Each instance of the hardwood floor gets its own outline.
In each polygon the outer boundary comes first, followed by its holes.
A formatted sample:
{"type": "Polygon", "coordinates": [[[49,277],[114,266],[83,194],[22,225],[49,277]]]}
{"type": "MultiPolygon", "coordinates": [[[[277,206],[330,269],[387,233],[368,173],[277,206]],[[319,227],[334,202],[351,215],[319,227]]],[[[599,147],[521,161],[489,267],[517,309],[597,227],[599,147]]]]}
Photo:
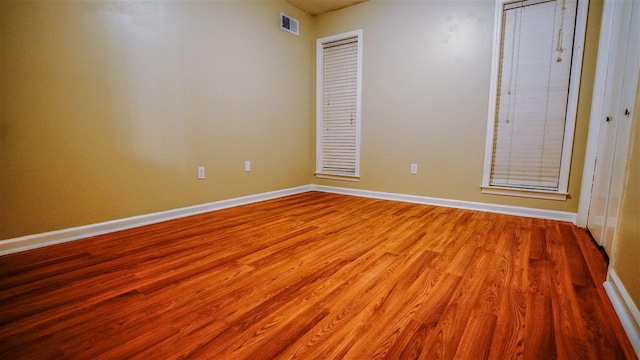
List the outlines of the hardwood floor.
{"type": "Polygon", "coordinates": [[[0,257],[0,359],[111,358],[315,359],[428,359],[433,358],[490,359],[631,359],[636,357],[601,286],[606,277],[606,258],[585,231],[567,223],[312,192],[0,257]]]}

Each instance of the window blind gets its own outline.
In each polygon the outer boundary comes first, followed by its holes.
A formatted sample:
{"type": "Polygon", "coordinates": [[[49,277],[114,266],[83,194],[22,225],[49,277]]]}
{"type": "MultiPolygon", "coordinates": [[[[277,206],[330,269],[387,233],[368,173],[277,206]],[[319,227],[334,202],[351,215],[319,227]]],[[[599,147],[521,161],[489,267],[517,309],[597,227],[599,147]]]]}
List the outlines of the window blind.
{"type": "Polygon", "coordinates": [[[322,52],[322,165],[321,172],[326,174],[349,175],[357,175],[357,156],[358,106],[358,35],[334,41],[323,43],[322,52]]]}
{"type": "Polygon", "coordinates": [[[497,94],[490,185],[497,186],[558,191],[566,117],[577,2],[573,0],[559,1],[530,0],[513,2],[504,5],[500,64],[497,94]]]}

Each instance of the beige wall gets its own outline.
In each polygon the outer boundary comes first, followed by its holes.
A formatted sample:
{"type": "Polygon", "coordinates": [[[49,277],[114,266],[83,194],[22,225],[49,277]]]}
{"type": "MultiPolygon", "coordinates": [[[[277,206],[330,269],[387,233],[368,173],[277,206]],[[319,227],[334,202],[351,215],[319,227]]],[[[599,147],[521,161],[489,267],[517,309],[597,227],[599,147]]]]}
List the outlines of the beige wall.
{"type": "Polygon", "coordinates": [[[282,0],[252,1],[174,2],[0,2],[0,240],[312,183],[445,198],[576,212],[583,164],[598,37],[602,0],[591,0],[579,109],[569,189],[571,198],[565,202],[537,200],[481,194],[493,24],[493,0],[463,1],[371,1],[313,18],[282,0]],[[313,179],[314,150],[315,38],[360,28],[364,29],[363,117],[361,179],[358,183],[313,179]],[[281,10],[301,20],[300,37],[281,31],[276,23],[281,10]],[[207,179],[196,181],[196,166],[206,166],[207,179]],[[419,176],[409,175],[409,163],[419,163],[419,176]],[[243,172],[243,160],[252,160],[252,172],[243,172]]]}
{"type": "Polygon", "coordinates": [[[0,2],[0,239],[77,226],[307,184],[312,181],[311,142],[313,75],[313,18],[284,1],[191,2],[0,2]],[[300,19],[301,33],[299,37],[278,29],[280,11],[300,19]],[[196,180],[196,167],[206,166],[206,180],[196,180]],[[243,172],[244,160],[252,160],[252,172],[243,172]]]}
{"type": "Polygon", "coordinates": [[[602,0],[591,0],[575,137],[569,187],[570,198],[566,201],[552,201],[481,194],[491,64],[494,9],[494,1],[371,1],[319,16],[315,19],[317,38],[363,28],[363,60],[361,180],[357,183],[318,179],[314,182],[320,184],[451,199],[577,212],[587,133],[602,7],[602,0]],[[418,175],[409,175],[410,163],[418,163],[418,175]]]}
{"type": "Polygon", "coordinates": [[[638,204],[640,204],[640,110],[640,90],[636,93],[635,114],[633,118],[631,144],[627,162],[627,178],[624,188],[615,245],[611,259],[611,266],[619,277],[637,307],[640,308],[640,278],[639,274],[640,262],[640,208],[638,204]]]}

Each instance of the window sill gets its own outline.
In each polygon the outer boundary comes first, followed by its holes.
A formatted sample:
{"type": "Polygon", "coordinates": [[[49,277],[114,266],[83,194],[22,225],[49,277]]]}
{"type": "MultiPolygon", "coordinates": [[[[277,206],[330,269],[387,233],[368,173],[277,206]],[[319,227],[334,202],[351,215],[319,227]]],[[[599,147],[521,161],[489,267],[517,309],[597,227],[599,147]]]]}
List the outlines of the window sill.
{"type": "Polygon", "coordinates": [[[555,191],[535,190],[531,189],[509,188],[505,187],[489,186],[481,186],[481,192],[484,194],[488,194],[520,197],[541,199],[561,201],[566,201],[569,193],[563,193],[555,191]]]}
{"type": "Polygon", "coordinates": [[[337,174],[317,173],[317,172],[314,174],[316,178],[338,180],[356,182],[360,181],[360,176],[358,175],[343,175],[337,174]]]}

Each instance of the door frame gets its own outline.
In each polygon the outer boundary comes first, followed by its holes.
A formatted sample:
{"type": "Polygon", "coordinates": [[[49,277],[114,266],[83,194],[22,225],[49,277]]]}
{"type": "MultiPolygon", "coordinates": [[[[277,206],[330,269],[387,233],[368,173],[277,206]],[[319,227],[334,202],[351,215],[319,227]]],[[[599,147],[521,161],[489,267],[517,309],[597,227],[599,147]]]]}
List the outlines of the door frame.
{"type": "Polygon", "coordinates": [[[593,182],[595,174],[595,169],[600,131],[600,126],[604,115],[603,111],[607,78],[607,71],[613,44],[612,40],[616,34],[615,27],[616,0],[605,0],[603,10],[600,33],[593,93],[589,123],[588,136],[587,140],[585,158],[583,170],[576,225],[581,227],[586,228],[591,199],[593,182]]]}

